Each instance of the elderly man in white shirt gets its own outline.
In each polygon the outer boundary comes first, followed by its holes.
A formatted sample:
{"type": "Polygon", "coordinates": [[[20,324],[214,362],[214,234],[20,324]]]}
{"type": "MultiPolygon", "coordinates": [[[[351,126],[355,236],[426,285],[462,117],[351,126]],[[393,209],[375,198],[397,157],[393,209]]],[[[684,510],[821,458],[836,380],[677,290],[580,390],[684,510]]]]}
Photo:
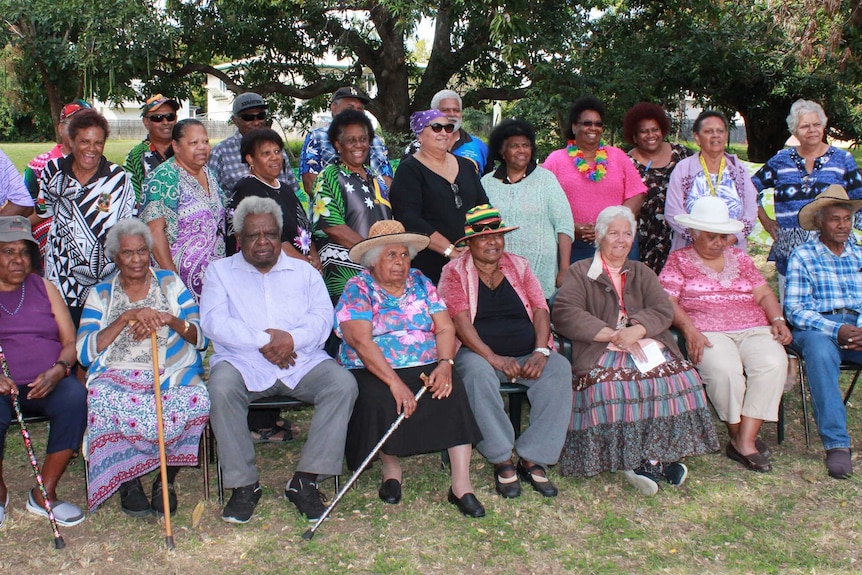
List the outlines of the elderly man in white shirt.
{"type": "Polygon", "coordinates": [[[323,352],[323,346],[332,329],[333,309],[321,276],[311,265],[284,255],[280,248],[282,220],[281,209],[271,198],[249,197],[240,203],[234,214],[234,227],[241,252],[227,258],[213,262],[207,270],[200,304],[202,329],[214,344],[208,388],[212,405],[210,419],[217,440],[219,460],[224,474],[224,484],[234,491],[222,514],[224,521],[244,524],[250,519],[261,496],[252,438],[245,431],[249,402],[263,397],[286,395],[315,405],[315,411],[297,470],[283,493],[309,521],[318,519],[325,509],[317,485],[317,478],[341,474],[347,426],[358,392],[354,377],[323,352]]]}

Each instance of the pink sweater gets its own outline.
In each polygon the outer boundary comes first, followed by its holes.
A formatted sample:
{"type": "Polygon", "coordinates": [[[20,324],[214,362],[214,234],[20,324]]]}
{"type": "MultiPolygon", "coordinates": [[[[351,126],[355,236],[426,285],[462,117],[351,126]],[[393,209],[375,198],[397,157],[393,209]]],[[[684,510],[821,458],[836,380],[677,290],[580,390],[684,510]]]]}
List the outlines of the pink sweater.
{"type": "Polygon", "coordinates": [[[606,176],[599,182],[590,181],[576,169],[573,158],[568,155],[566,148],[556,150],[549,155],[542,166],[555,174],[567,197],[571,206],[575,223],[594,223],[599,213],[606,207],[621,205],[627,200],[640,194],[645,194],[647,189],[631,160],[621,149],[611,146],[606,146],[608,157],[608,170],[606,176]]]}

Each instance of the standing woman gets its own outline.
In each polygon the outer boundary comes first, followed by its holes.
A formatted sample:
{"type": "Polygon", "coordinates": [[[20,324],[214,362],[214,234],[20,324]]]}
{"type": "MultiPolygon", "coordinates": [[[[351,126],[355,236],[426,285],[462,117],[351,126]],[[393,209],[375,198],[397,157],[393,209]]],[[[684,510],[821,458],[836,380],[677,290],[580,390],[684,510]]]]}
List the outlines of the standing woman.
{"type": "Polygon", "coordinates": [[[462,237],[466,212],[477,205],[487,203],[487,197],[478,177],[475,166],[470,160],[448,153],[450,136],[456,127],[440,110],[432,109],[411,114],[410,125],[421,146],[415,154],[402,161],[393,179],[391,197],[394,218],[402,222],[409,232],[422,233],[431,237],[429,248],[419,253],[412,264],[436,285],[439,280],[442,268],[449,260],[459,257],[466,248],[456,248],[453,242],[462,237]]]}
{"type": "Polygon", "coordinates": [[[569,123],[566,129],[567,147],[551,153],[542,166],[555,174],[567,197],[573,214],[575,229],[571,257],[572,262],[591,257],[595,252],[595,223],[598,215],[605,207],[624,205],[637,215],[644,200],[646,188],[631,161],[621,149],[606,144],[602,137],[605,111],[601,102],[594,97],[584,96],[575,101],[569,113],[569,123]]]}
{"type": "Polygon", "coordinates": [[[640,259],[657,274],[661,271],[670,251],[672,231],[665,217],[665,207],[668,185],[671,173],[680,160],[692,155],[687,148],[679,144],[671,144],[665,140],[670,131],[671,125],[670,120],[664,110],[658,105],[642,101],[629,109],[623,119],[623,140],[635,146],[628,152],[648,190],[638,218],[638,243],[640,259]]]}
{"type": "Polygon", "coordinates": [[[799,146],[782,149],[764,164],[752,178],[753,184],[760,194],[759,219],[775,241],[770,256],[774,258],[779,277],[779,288],[782,295],[789,256],[795,247],[817,236],[817,232],[805,230],[799,226],[798,211],[831,185],[836,184],[844,187],[849,197],[854,200],[862,198],[862,179],[852,154],[825,143],[824,137],[828,120],[821,106],[813,101],[799,99],[792,105],[787,120],[788,129],[799,141],[799,146]],[[762,191],[768,188],[774,188],[775,220],[770,219],[762,208],[762,191]]]}
{"type": "Polygon", "coordinates": [[[207,130],[199,120],[185,119],[175,125],[172,132],[174,156],[161,164],[146,177],[143,188],[144,202],[140,217],[150,228],[153,238],[153,257],[161,268],[178,273],[196,301],[199,301],[205,271],[211,261],[225,256],[225,218],[223,193],[213,172],[206,166],[211,150],[207,130]]]}
{"type": "Polygon", "coordinates": [[[535,153],[535,133],[533,127],[524,120],[508,119],[500,123],[491,133],[489,141],[491,163],[498,161],[499,165],[495,171],[484,176],[481,181],[491,202],[503,213],[512,214],[508,221],[514,226],[520,226],[521,230],[513,231],[507,239],[508,251],[525,257],[541,285],[546,299],[552,296],[570,262],[572,242],[574,238],[574,224],[567,198],[554,174],[536,164],[535,153]]]}
{"type": "Polygon", "coordinates": [[[112,274],[117,268],[103,246],[108,230],[119,221],[133,216],[135,199],[129,176],[121,167],[108,161],[103,154],[105,143],[109,133],[108,121],[93,109],[82,109],[74,114],[68,126],[68,132],[71,143],[71,152],[68,156],[51,160],[42,171],[38,201],[46,206],[42,218],[53,218],[45,246],[45,277],[58,287],[68,306],[74,323],[77,328],[90,288],[112,274]]]}
{"type": "Polygon", "coordinates": [[[668,223],[674,231],[671,247],[671,252],[693,243],[686,226],[676,222],[676,215],[690,214],[694,203],[699,198],[710,195],[721,198],[728,206],[729,217],[743,222],[743,230],[729,238],[730,244],[746,251],[746,238],[751,232],[756,222],[757,212],[757,192],[746,169],[736,156],[725,151],[728,142],[729,126],[727,118],[720,111],[708,110],[701,113],[694,122],[693,129],[695,140],[700,148],[700,152],[681,161],[672,173],[668,187],[665,213],[668,223]]]}

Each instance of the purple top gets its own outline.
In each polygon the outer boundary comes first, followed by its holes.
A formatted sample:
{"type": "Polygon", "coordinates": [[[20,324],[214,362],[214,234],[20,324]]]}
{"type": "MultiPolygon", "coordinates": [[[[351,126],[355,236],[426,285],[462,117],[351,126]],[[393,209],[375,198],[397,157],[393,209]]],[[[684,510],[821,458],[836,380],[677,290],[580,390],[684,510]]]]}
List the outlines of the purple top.
{"type": "Polygon", "coordinates": [[[19,385],[32,383],[38,375],[51,367],[59,356],[63,346],[60,340],[59,328],[52,311],[51,305],[43,279],[35,274],[29,274],[25,280],[21,289],[0,293],[0,342],[9,367],[12,380],[19,385]],[[15,311],[21,301],[21,308],[15,311]],[[22,303],[22,289],[24,293],[24,298],[22,303]],[[13,316],[9,312],[15,312],[13,316]]]}

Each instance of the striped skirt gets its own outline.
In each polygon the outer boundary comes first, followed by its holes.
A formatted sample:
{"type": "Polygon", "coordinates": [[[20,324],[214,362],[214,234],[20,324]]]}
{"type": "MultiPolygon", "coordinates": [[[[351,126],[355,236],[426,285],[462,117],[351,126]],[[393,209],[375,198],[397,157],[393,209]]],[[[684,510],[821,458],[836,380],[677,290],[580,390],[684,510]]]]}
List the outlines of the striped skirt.
{"type": "Polygon", "coordinates": [[[703,454],[718,450],[719,444],[702,383],[697,372],[689,362],[676,358],[665,348],[663,352],[668,361],[645,374],[639,371],[628,353],[607,350],[600,358],[598,366],[585,376],[574,381],[573,416],[559,463],[561,474],[575,476],[592,476],[604,471],[630,470],[639,466],[644,459],[672,462],[687,456],[703,454]]]}

